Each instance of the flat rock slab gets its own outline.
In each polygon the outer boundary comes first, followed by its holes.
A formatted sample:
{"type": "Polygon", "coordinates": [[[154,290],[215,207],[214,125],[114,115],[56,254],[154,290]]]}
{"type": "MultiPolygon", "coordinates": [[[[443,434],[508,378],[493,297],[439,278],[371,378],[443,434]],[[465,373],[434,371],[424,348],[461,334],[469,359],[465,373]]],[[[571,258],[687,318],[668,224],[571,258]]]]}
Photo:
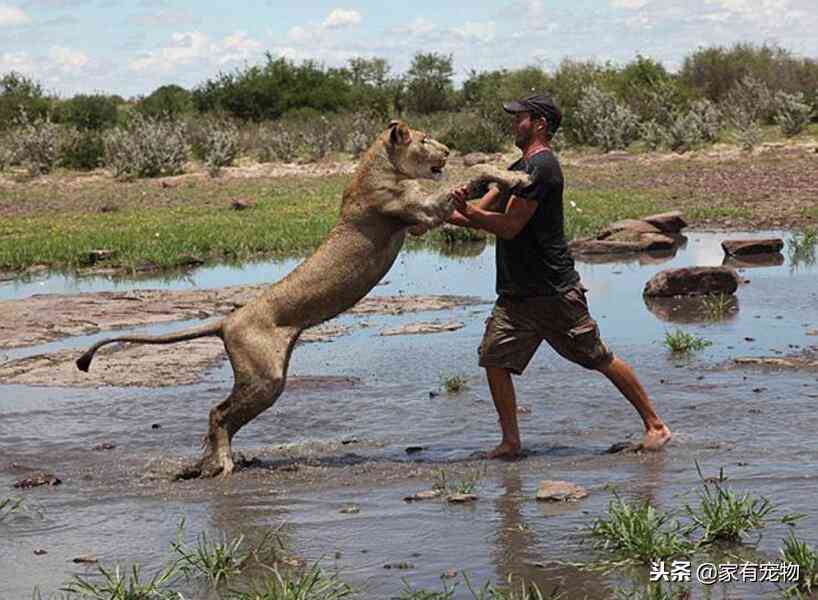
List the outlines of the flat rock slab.
{"type": "Polygon", "coordinates": [[[803,355],[779,357],[737,357],[732,360],[738,366],[756,366],[772,368],[795,369],[818,370],[818,354],[814,353],[808,353],[803,355]]]}
{"type": "Polygon", "coordinates": [[[683,228],[687,227],[687,223],[684,219],[683,214],[679,211],[672,211],[651,215],[644,217],[640,220],[647,222],[665,233],[679,233],[683,228]]]}
{"type": "Polygon", "coordinates": [[[664,270],[658,273],[646,283],[643,294],[649,297],[667,297],[685,295],[697,295],[723,293],[733,294],[738,286],[738,277],[735,271],[728,267],[695,267],[664,270]]]}
{"type": "Polygon", "coordinates": [[[585,489],[569,482],[547,480],[540,483],[536,498],[539,501],[552,502],[571,502],[580,500],[590,495],[585,489]]]}
{"type": "Polygon", "coordinates": [[[604,239],[600,240],[596,239],[576,240],[569,244],[571,252],[575,254],[618,255],[625,255],[646,252],[655,252],[673,250],[676,246],[676,241],[672,238],[661,234],[639,233],[632,241],[628,240],[604,239]]]}
{"type": "Polygon", "coordinates": [[[631,219],[624,219],[610,224],[598,235],[597,239],[605,239],[614,233],[621,231],[627,231],[637,233],[659,233],[662,231],[655,226],[643,220],[631,219]]]}
{"type": "Polygon", "coordinates": [[[783,240],[779,238],[769,238],[767,239],[737,240],[724,240],[721,245],[725,253],[729,256],[741,256],[763,254],[775,254],[780,253],[784,246],[783,240]]]}
{"type": "MultiPolygon", "coordinates": [[[[90,335],[101,332],[184,320],[201,319],[225,315],[256,298],[269,285],[256,285],[197,290],[174,291],[160,290],[136,290],[128,292],[100,292],[71,295],[45,294],[19,300],[0,301],[0,312],[3,316],[0,326],[0,349],[6,349],[41,344],[68,337],[90,335]]],[[[413,312],[444,310],[481,303],[480,298],[442,295],[438,296],[400,296],[366,297],[345,314],[398,314],[413,312]]]]}
{"type": "Polygon", "coordinates": [[[394,328],[384,330],[379,334],[383,336],[410,335],[415,334],[426,334],[453,331],[463,328],[464,324],[458,321],[452,321],[448,322],[421,322],[413,323],[394,328]]]}

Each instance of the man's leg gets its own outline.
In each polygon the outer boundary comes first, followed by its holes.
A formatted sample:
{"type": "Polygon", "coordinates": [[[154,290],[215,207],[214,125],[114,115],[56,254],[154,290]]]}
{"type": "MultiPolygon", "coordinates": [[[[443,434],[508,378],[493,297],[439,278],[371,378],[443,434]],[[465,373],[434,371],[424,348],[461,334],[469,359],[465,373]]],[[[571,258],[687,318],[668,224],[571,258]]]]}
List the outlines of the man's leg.
{"type": "Polygon", "coordinates": [[[518,427],[516,397],[510,370],[497,367],[486,367],[487,377],[493,401],[498,414],[502,433],[502,442],[488,454],[488,458],[515,458],[519,455],[521,448],[521,441],[518,427]]]}
{"type": "Polygon", "coordinates": [[[658,450],[671,439],[672,433],[656,413],[651,401],[632,368],[625,362],[614,355],[613,360],[599,368],[600,372],[608,378],[634,407],[642,418],[646,432],[641,446],[647,450],[658,450]]]}

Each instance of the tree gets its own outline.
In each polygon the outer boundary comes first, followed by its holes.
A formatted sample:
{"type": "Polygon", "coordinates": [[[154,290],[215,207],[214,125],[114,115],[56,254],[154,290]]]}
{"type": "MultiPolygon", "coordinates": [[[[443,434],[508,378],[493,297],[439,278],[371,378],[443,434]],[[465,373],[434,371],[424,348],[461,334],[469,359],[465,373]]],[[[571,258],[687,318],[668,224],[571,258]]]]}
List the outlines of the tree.
{"type": "Polygon", "coordinates": [[[407,82],[406,97],[407,107],[414,112],[422,114],[446,110],[451,107],[451,101],[454,91],[452,81],[453,71],[453,60],[451,55],[447,56],[432,52],[430,53],[416,53],[406,77],[407,82]]]}
{"type": "Polygon", "coordinates": [[[19,73],[12,71],[0,78],[0,130],[13,126],[19,119],[22,109],[30,119],[34,119],[45,116],[48,112],[50,107],[50,101],[46,97],[40,84],[19,73]]]}
{"type": "Polygon", "coordinates": [[[171,84],[159,87],[148,96],[139,101],[137,105],[137,110],[148,116],[157,117],[164,117],[162,116],[175,117],[193,111],[194,107],[192,93],[179,85],[171,84]]]}

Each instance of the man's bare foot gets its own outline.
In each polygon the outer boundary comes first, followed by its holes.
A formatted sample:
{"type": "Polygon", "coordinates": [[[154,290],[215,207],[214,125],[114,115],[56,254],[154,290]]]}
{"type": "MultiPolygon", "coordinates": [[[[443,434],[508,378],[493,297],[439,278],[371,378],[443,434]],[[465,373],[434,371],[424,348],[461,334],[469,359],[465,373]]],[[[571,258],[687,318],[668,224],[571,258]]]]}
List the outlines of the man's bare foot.
{"type": "Polygon", "coordinates": [[[660,449],[672,439],[672,433],[667,426],[663,425],[660,429],[652,429],[646,432],[641,445],[643,450],[651,451],[655,451],[660,449]]]}
{"type": "Polygon", "coordinates": [[[487,459],[507,459],[507,460],[519,458],[521,450],[521,445],[507,442],[503,442],[487,454],[487,459]]]}

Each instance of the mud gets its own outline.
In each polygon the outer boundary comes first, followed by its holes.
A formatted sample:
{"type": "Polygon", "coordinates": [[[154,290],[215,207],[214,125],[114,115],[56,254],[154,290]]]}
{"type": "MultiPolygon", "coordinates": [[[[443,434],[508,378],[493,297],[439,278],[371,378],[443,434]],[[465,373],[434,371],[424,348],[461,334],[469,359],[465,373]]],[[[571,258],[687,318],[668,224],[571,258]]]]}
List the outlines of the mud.
{"type": "MultiPolygon", "coordinates": [[[[0,349],[42,344],[68,337],[93,335],[105,331],[225,315],[255,298],[268,285],[256,285],[182,291],[154,290],[134,290],[126,292],[105,292],[70,295],[53,294],[32,296],[23,300],[0,301],[0,314],[4,315],[0,327],[0,349]]],[[[443,310],[480,303],[479,299],[472,297],[444,296],[393,296],[365,298],[346,313],[354,315],[395,314],[414,312],[443,310]]]]}

